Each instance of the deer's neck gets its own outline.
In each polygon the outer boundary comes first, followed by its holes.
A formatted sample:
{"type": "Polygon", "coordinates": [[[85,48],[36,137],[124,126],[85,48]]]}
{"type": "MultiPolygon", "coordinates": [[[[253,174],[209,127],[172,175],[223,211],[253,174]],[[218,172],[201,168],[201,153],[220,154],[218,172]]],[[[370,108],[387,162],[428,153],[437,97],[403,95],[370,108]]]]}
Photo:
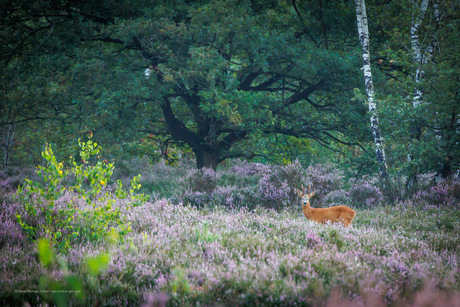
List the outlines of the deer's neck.
{"type": "Polygon", "coordinates": [[[310,205],[310,201],[308,201],[306,205],[303,205],[302,203],[302,209],[305,216],[309,219],[310,219],[312,215],[314,210],[310,205]]]}

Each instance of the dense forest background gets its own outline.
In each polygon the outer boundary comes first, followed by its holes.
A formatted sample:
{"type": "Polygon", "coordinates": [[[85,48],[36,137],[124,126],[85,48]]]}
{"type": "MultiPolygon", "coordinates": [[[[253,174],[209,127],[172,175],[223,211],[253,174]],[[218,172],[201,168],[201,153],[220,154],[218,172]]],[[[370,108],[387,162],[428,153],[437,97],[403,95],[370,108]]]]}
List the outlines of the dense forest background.
{"type": "Polygon", "coordinates": [[[0,128],[1,132],[0,197],[0,306],[460,306],[460,234],[459,2],[454,0],[277,0],[176,0],[0,0],[0,128]],[[354,212],[351,228],[338,223],[344,217],[328,215],[326,221],[313,218],[310,202],[316,212],[354,212]]]}
{"type": "MultiPolygon", "coordinates": [[[[77,139],[92,135],[105,148],[104,155],[109,161],[126,160],[138,156],[147,156],[154,162],[163,159],[173,165],[183,158],[194,159],[197,167],[216,167],[227,159],[238,158],[281,164],[298,160],[305,165],[313,163],[334,163],[353,176],[375,175],[379,166],[376,160],[362,73],[362,53],[357,30],[355,4],[351,1],[85,1],[1,1],[0,32],[1,149],[3,156],[2,169],[38,165],[45,143],[50,143],[61,157],[78,156],[77,139]]],[[[420,173],[448,177],[459,170],[460,147],[459,142],[459,6],[457,1],[409,1],[371,0],[366,3],[369,23],[371,64],[381,133],[386,153],[388,171],[391,176],[415,181],[420,173]]]]}

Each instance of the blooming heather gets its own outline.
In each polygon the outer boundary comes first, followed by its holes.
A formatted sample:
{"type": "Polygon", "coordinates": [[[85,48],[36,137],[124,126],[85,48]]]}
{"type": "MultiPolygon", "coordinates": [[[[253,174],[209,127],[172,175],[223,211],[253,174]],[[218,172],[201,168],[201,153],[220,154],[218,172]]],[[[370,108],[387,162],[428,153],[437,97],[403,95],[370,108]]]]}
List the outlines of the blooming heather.
{"type": "MultiPolygon", "coordinates": [[[[46,268],[39,263],[36,243],[26,240],[13,216],[21,206],[4,202],[0,216],[0,283],[2,287],[0,305],[43,305],[53,302],[53,298],[33,291],[46,290],[43,280],[53,285],[69,284],[69,279],[81,283],[84,294],[82,301],[74,295],[69,296],[72,305],[101,304],[123,306],[139,305],[146,306],[228,305],[311,306],[383,306],[389,304],[397,306],[419,306],[428,301],[430,307],[442,302],[446,307],[460,304],[460,212],[455,206],[425,206],[411,200],[391,205],[366,206],[366,200],[356,210],[357,214],[352,227],[345,228],[340,224],[319,224],[305,219],[298,206],[271,209],[258,206],[266,193],[265,199],[289,201],[288,187],[282,184],[289,181],[278,169],[262,165],[263,173],[252,173],[248,170],[260,167],[249,163],[239,168],[232,166],[216,175],[208,174],[215,187],[207,191],[188,190],[189,196],[208,205],[199,206],[191,201],[185,203],[165,198],[133,207],[128,199],[119,199],[112,206],[133,229],[122,241],[115,238],[104,242],[87,240],[74,241],[66,255],[57,251],[54,262],[46,268]],[[87,258],[95,259],[99,255],[108,255],[108,266],[97,275],[91,275],[88,269],[87,258]],[[244,184],[236,180],[229,169],[237,170],[244,184]],[[272,194],[262,186],[273,188],[273,193],[286,190],[285,194],[272,194]]],[[[354,202],[352,197],[341,199],[339,195],[346,185],[330,185],[331,200],[354,202]]],[[[56,202],[56,207],[64,211],[71,195],[64,193],[56,202]]],[[[376,190],[366,186],[360,193],[374,197],[376,190]]]]}
{"type": "MultiPolygon", "coordinates": [[[[459,253],[454,247],[438,250],[427,240],[399,223],[392,220],[387,207],[373,210],[373,215],[358,211],[355,227],[345,228],[338,224],[321,225],[307,220],[294,211],[284,211],[278,212],[261,208],[251,211],[244,209],[232,210],[221,207],[210,210],[200,210],[195,207],[172,203],[165,199],[126,210],[127,202],[121,201],[117,204],[133,229],[126,242],[113,245],[82,243],[72,248],[68,255],[59,255],[67,265],[68,270],[85,280],[85,258],[108,251],[110,255],[109,266],[96,279],[86,285],[86,301],[101,300],[109,304],[147,304],[158,301],[178,304],[199,302],[212,305],[215,301],[244,303],[257,302],[267,304],[294,304],[315,303],[326,299],[333,289],[339,289],[348,299],[360,301],[363,295],[371,295],[384,303],[396,302],[402,298],[410,298],[419,291],[424,284],[434,283],[436,287],[448,293],[457,292],[459,288],[459,253]]],[[[23,287],[38,288],[38,279],[27,279],[28,270],[40,272],[40,265],[26,257],[17,259],[21,264],[14,264],[12,248],[17,250],[17,254],[27,255],[27,247],[15,246],[13,239],[11,247],[2,249],[2,254],[7,257],[1,269],[2,282],[12,282],[23,287]],[[11,270],[16,267],[14,279],[11,270]]],[[[59,271],[53,271],[48,275],[57,280],[63,276],[59,271]]],[[[419,213],[417,220],[429,218],[425,213],[419,213]]],[[[454,227],[459,230],[458,220],[454,227]]]]}

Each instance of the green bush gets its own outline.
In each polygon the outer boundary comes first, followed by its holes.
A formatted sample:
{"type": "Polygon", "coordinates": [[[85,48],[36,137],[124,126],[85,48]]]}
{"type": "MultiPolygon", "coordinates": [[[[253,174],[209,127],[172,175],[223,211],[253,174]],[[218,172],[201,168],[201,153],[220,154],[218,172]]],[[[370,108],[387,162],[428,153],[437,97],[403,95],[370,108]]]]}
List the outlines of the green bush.
{"type": "Polygon", "coordinates": [[[132,206],[138,206],[149,198],[143,194],[136,195],[135,191],[140,190],[140,175],[132,178],[130,193],[123,191],[121,180],[116,183],[114,194],[108,192],[106,188],[113,173],[114,167],[113,163],[99,161],[100,146],[90,138],[87,142],[78,141],[81,149],[80,154],[82,161],[78,163],[71,157],[70,169],[65,169],[63,163],[57,161],[51,147],[47,145],[42,155],[46,162],[46,166],[38,166],[36,172],[42,182],[37,182],[26,179],[23,187],[19,187],[16,196],[25,209],[23,214],[16,213],[17,220],[30,240],[43,235],[48,238],[53,246],[57,246],[63,251],[67,251],[72,240],[80,240],[87,239],[93,241],[105,240],[108,235],[107,229],[113,228],[117,230],[121,238],[132,230],[129,224],[121,214],[120,208],[115,208],[115,199],[124,199],[130,195],[132,206]],[[69,197],[65,206],[57,206],[56,202],[64,195],[68,193],[69,197]],[[79,208],[86,204],[86,209],[79,208]],[[90,159],[96,162],[90,163],[90,159]]]}

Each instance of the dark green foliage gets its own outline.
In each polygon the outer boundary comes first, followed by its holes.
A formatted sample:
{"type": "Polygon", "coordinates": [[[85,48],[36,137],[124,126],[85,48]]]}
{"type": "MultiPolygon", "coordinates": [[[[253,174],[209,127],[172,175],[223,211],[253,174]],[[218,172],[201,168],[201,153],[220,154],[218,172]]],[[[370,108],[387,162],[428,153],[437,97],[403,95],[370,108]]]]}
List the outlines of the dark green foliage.
{"type": "MultiPolygon", "coordinates": [[[[298,159],[304,164],[335,162],[350,177],[374,175],[377,170],[365,102],[362,98],[359,47],[353,3],[332,1],[164,1],[160,0],[100,1],[14,1],[0,2],[0,117],[2,168],[9,172],[16,167],[38,165],[46,142],[57,149],[59,161],[73,155],[78,158],[77,138],[93,132],[96,141],[107,144],[104,159],[128,160],[146,155],[154,162],[163,159],[176,166],[184,158],[194,157],[198,167],[207,166],[215,169],[220,162],[237,157],[285,165],[298,159]]],[[[458,5],[457,1],[439,1],[440,22],[434,19],[435,8],[431,1],[420,29],[420,37],[424,37],[421,48],[426,51],[430,43],[436,42],[436,47],[423,65],[424,77],[420,85],[414,82],[416,66],[411,55],[410,26],[417,9],[413,1],[367,1],[371,35],[372,61],[382,132],[385,143],[390,174],[395,182],[403,182],[405,178],[420,179],[419,174],[436,173],[440,177],[453,176],[459,168],[458,74],[459,68],[458,5]],[[423,104],[417,110],[413,106],[413,93],[416,86],[423,90],[423,104]]],[[[167,181],[158,175],[158,184],[142,187],[150,193],[162,193],[168,190],[167,181]]],[[[412,191],[408,189],[393,198],[410,195],[412,191]]]]}
{"type": "MultiPolygon", "coordinates": [[[[51,12],[58,16],[45,22],[43,31],[31,32],[25,44],[18,47],[17,51],[5,56],[6,69],[21,73],[14,80],[17,85],[22,78],[28,81],[31,101],[37,102],[29,107],[13,109],[19,100],[18,89],[5,81],[6,107],[14,113],[14,122],[41,120],[44,131],[55,130],[58,134],[45,136],[49,142],[53,137],[62,147],[70,141],[62,137],[70,127],[79,134],[93,130],[99,141],[110,140],[112,153],[132,152],[143,143],[142,138],[152,140],[148,149],[137,151],[152,157],[164,157],[174,161],[174,147],[186,145],[196,157],[198,166],[214,167],[224,159],[241,156],[293,161],[298,154],[310,155],[311,144],[301,138],[312,138],[325,145],[325,139],[339,137],[334,131],[346,132],[354,119],[342,108],[351,94],[347,85],[355,68],[352,49],[334,52],[338,36],[354,29],[341,26],[350,22],[345,17],[354,12],[347,6],[328,5],[321,15],[315,8],[302,5],[299,9],[308,20],[319,19],[323,25],[332,25],[305,35],[291,4],[275,2],[271,5],[246,1],[203,1],[192,5],[187,2],[126,2],[122,5],[104,1],[79,3],[65,2],[58,4],[51,2],[29,4],[18,2],[13,5],[19,15],[34,12],[38,17],[32,22],[39,23],[39,18],[51,12]],[[57,27],[50,35],[47,31],[54,23],[57,27]],[[43,89],[41,97],[36,95],[38,85],[43,89]],[[59,102],[56,107],[48,103],[51,99],[59,102]],[[26,65],[20,61],[26,58],[31,62],[26,65]],[[35,47],[34,40],[45,42],[35,47]],[[59,119],[51,122],[41,119],[59,119]],[[335,92],[343,92],[339,98],[335,92]],[[334,10],[340,10],[338,17],[334,10]]],[[[18,139],[33,135],[35,130],[16,125],[18,139]]],[[[20,20],[12,20],[5,16],[3,23],[24,27],[20,20]]],[[[18,163],[17,152],[11,152],[12,163],[18,163]]]]}

